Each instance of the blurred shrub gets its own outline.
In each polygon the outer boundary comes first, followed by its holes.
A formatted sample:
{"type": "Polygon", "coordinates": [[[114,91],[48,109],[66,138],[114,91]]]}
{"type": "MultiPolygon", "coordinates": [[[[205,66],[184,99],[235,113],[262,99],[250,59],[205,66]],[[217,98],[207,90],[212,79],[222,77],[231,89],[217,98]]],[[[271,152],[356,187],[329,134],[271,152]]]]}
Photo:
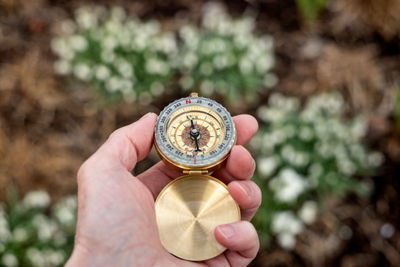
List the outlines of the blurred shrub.
{"type": "Polygon", "coordinates": [[[62,35],[54,39],[50,45],[59,58],[54,65],[56,73],[63,75],[72,74],[80,80],[92,83],[111,99],[124,99],[128,101],[138,100],[147,104],[154,97],[160,96],[167,87],[180,87],[187,90],[199,90],[203,96],[210,96],[216,93],[227,95],[230,101],[237,103],[241,100],[256,100],[258,90],[276,85],[277,79],[270,71],[274,64],[273,41],[271,36],[258,37],[253,33],[255,20],[248,18],[231,19],[219,5],[212,4],[206,8],[202,22],[202,29],[195,26],[183,26],[177,34],[170,32],[161,32],[158,21],[142,22],[135,18],[128,18],[122,8],[115,7],[108,11],[102,7],[82,7],[76,11],[76,22],[68,20],[61,23],[62,35]],[[174,76],[179,77],[179,85],[175,84],[174,76]]]}
{"type": "Polygon", "coordinates": [[[397,90],[395,105],[394,110],[394,115],[396,120],[397,130],[400,130],[400,86],[397,90]]]}
{"type": "Polygon", "coordinates": [[[301,13],[304,18],[305,19],[310,21],[315,20],[319,17],[320,13],[321,13],[328,3],[328,0],[296,0],[296,3],[301,13]]]}
{"type": "Polygon", "coordinates": [[[275,86],[277,79],[270,71],[274,65],[273,40],[271,36],[267,35],[259,37],[254,34],[255,23],[253,18],[245,17],[233,19],[224,11],[220,5],[208,4],[204,11],[201,28],[188,25],[181,28],[179,34],[182,44],[177,62],[182,74],[180,81],[181,87],[187,90],[197,89],[205,96],[212,96],[215,92],[228,97],[229,102],[237,103],[241,100],[254,101],[257,97],[257,91],[263,88],[275,86]]]}
{"type": "Polygon", "coordinates": [[[349,192],[355,192],[361,194],[369,193],[369,187],[364,183],[352,177],[360,175],[368,175],[383,162],[383,156],[377,152],[369,152],[363,144],[362,139],[366,133],[366,124],[361,117],[345,122],[343,118],[345,108],[343,100],[339,94],[324,94],[310,98],[305,107],[301,108],[298,99],[275,94],[270,97],[268,106],[259,107],[258,116],[265,124],[261,126],[259,133],[251,144],[257,152],[257,166],[256,181],[263,190],[263,200],[262,205],[254,220],[264,244],[275,234],[278,242],[283,247],[289,249],[294,247],[296,235],[301,232],[305,225],[314,222],[319,206],[327,197],[333,195],[343,196],[349,192]]]}
{"type": "Polygon", "coordinates": [[[0,266],[5,266],[9,267],[16,266],[44,266],[48,267],[55,266],[63,266],[73,249],[76,218],[77,201],[75,197],[66,197],[49,209],[50,201],[49,195],[43,191],[34,191],[27,194],[22,200],[18,200],[15,195],[11,197],[6,205],[0,204],[0,266]]]}
{"type": "Polygon", "coordinates": [[[72,74],[78,79],[92,83],[111,99],[118,99],[122,97],[126,100],[131,101],[138,99],[145,103],[150,102],[152,97],[162,94],[169,82],[171,76],[174,72],[171,61],[177,54],[177,44],[173,33],[160,31],[160,24],[156,21],[142,22],[135,18],[127,18],[124,10],[116,6],[109,11],[100,6],[95,7],[83,7],[76,10],[76,22],[68,20],[61,23],[61,28],[65,34],[52,40],[51,46],[53,50],[59,57],[54,66],[56,72],[63,75],[72,74]]]}

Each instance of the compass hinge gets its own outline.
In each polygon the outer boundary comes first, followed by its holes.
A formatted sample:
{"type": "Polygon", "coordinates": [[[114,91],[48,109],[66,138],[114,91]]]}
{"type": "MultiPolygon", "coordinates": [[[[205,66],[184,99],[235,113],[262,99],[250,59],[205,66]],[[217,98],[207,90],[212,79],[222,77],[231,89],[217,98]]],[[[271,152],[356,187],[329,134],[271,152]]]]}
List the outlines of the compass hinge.
{"type": "Polygon", "coordinates": [[[208,171],[206,170],[183,170],[183,173],[186,174],[192,175],[193,174],[199,174],[197,175],[202,174],[208,174],[208,171]]]}

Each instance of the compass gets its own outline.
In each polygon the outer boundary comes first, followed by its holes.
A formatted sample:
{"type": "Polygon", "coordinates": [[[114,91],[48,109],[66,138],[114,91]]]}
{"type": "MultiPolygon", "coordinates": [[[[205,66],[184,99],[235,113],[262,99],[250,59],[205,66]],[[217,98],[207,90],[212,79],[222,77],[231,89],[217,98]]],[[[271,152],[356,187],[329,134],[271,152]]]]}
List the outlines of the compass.
{"type": "Polygon", "coordinates": [[[214,230],[217,225],[236,222],[240,220],[240,209],[228,192],[226,185],[210,175],[225,161],[236,141],[236,129],[230,113],[221,105],[215,101],[204,97],[199,97],[197,93],[193,93],[188,97],[179,99],[171,103],[160,113],[155,128],[155,148],[164,162],[169,166],[180,171],[183,175],[166,185],[157,198],[155,204],[156,217],[161,243],[166,250],[177,257],[188,260],[199,261],[214,258],[226,249],[216,241],[214,235],[214,230]]]}

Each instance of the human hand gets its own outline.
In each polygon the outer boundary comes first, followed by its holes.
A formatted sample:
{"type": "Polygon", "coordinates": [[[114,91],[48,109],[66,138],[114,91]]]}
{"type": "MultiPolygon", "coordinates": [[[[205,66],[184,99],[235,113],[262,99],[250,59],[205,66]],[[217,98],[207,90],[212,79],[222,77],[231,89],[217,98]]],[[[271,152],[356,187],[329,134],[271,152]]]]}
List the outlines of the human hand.
{"type": "Polygon", "coordinates": [[[66,266],[207,266],[245,266],[253,260],[259,250],[259,243],[257,233],[250,221],[261,203],[261,191],[255,183],[249,180],[253,175],[255,168],[255,162],[248,151],[240,145],[247,143],[256,132],[258,128],[257,121],[250,115],[241,115],[234,117],[237,131],[237,144],[233,148],[225,165],[216,171],[213,175],[228,185],[229,192],[241,208],[242,221],[231,224],[219,226],[215,229],[215,236],[217,241],[227,248],[224,253],[212,259],[201,262],[190,262],[175,257],[165,251],[160,242],[156,222],[154,203],[156,197],[165,185],[183,174],[168,167],[161,161],[140,175],[134,177],[131,173],[137,162],[144,159],[149,153],[153,143],[154,127],[158,116],[153,113],[148,113],[138,121],[115,131],[101,147],[83,164],[78,172],[78,218],[74,251],[66,266]]]}

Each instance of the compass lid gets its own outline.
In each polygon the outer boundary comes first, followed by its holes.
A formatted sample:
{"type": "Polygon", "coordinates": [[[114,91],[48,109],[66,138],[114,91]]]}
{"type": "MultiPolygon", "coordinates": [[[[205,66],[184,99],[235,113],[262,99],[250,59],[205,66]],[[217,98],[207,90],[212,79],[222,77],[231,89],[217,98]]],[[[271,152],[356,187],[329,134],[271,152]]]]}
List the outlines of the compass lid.
{"type": "Polygon", "coordinates": [[[200,175],[187,175],[178,178],[168,184],[160,193],[155,203],[156,215],[157,223],[161,242],[164,248],[173,255],[186,260],[199,261],[210,259],[222,253],[226,248],[219,244],[216,240],[214,234],[214,230],[218,225],[231,223],[241,221],[240,208],[230,195],[225,184],[217,179],[210,176],[200,175]]]}

